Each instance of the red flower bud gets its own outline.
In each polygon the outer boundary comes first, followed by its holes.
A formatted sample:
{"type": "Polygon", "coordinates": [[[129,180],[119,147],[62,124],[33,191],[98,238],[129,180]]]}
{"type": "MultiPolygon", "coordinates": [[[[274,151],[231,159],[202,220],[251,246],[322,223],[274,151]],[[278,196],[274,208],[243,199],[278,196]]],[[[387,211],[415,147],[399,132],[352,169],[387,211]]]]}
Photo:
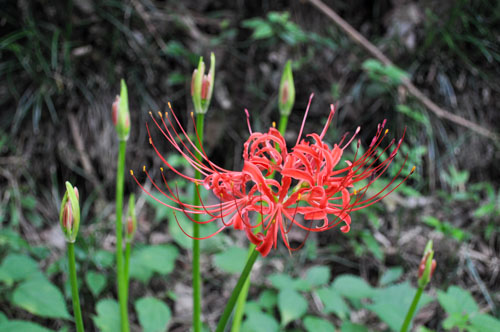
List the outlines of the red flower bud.
{"type": "Polygon", "coordinates": [[[132,217],[130,215],[127,219],[127,234],[132,236],[135,230],[135,229],[132,217]]]}
{"type": "Polygon", "coordinates": [[[117,125],[118,121],[118,115],[120,100],[120,96],[117,95],[112,105],[112,121],[115,126],[117,125]]]}
{"type": "Polygon", "coordinates": [[[208,96],[208,93],[210,85],[210,78],[208,75],[204,75],[204,77],[202,83],[201,98],[202,100],[206,100],[208,96]]]}
{"type": "Polygon", "coordinates": [[[71,205],[70,201],[68,201],[65,205],[64,207],[62,219],[63,225],[66,229],[71,229],[73,221],[73,217],[71,205]]]}

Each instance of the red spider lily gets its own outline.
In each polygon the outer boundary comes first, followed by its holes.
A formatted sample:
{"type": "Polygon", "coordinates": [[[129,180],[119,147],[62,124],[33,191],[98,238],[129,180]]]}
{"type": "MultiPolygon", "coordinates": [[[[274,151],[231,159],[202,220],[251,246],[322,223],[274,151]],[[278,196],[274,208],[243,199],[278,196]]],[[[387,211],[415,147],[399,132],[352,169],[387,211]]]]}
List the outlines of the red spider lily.
{"type": "Polygon", "coordinates": [[[360,141],[357,141],[358,148],[352,161],[346,160],[344,168],[339,166],[344,150],[355,140],[360,128],[347,140],[347,134],[331,148],[323,140],[335,112],[333,104],[327,122],[320,134],[309,134],[306,139],[301,139],[302,133],[312,97],[311,96],[295,146],[289,150],[283,137],[277,129],[271,127],[267,133],[252,132],[246,111],[250,137],[245,143],[243,155],[244,163],[242,171],[229,171],[218,166],[209,160],[203,148],[198,149],[195,143],[189,138],[169,104],[171,116],[159,113],[161,122],[152,116],[154,123],[169,142],[204,178],[199,180],[183,174],[168,163],[155,146],[147,126],[151,145],[167,167],[180,176],[196,184],[198,196],[200,185],[213,192],[221,203],[208,205],[202,202],[199,206],[181,202],[177,189],[173,190],[167,182],[162,169],[162,177],[165,184],[164,190],[155,183],[144,166],[144,171],[153,184],[170,202],[164,203],[149,193],[131,172],[139,186],[154,199],[166,206],[184,213],[191,221],[202,224],[222,220],[222,225],[214,234],[198,239],[205,239],[213,236],[229,226],[245,231],[249,240],[257,246],[257,250],[265,257],[277,244],[278,232],[289,251],[301,249],[305,241],[297,248],[290,247],[287,235],[294,225],[308,232],[318,232],[328,230],[340,224],[345,224],[340,228],[342,232],[349,232],[351,222],[350,213],[369,206],[381,200],[403,183],[413,171],[393,187],[406,162],[406,159],[394,178],[381,190],[367,198],[367,190],[388,168],[402,143],[401,138],[396,145],[394,139],[382,149],[381,144],[388,132],[384,129],[385,121],[378,125],[376,134],[366,152],[358,156],[360,141]],[[206,220],[197,221],[192,218],[194,214],[206,215],[206,220]],[[389,157],[381,161],[381,156],[392,148],[389,157]],[[257,221],[255,215],[261,215],[257,221]]]}

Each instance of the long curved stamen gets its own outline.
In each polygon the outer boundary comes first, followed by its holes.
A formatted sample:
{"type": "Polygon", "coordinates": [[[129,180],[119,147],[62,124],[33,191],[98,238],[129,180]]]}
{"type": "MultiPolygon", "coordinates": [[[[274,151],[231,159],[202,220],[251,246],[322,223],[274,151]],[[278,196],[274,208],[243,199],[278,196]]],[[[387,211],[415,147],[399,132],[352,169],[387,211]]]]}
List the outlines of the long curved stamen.
{"type": "Polygon", "coordinates": [[[252,131],[250,123],[250,116],[248,111],[249,110],[245,108],[246,119],[249,132],[250,135],[252,135],[252,131]]]}
{"type": "Polygon", "coordinates": [[[314,96],[314,93],[311,93],[308,104],[306,108],[306,110],[303,119],[302,123],[297,140],[296,145],[299,144],[302,134],[305,124],[310,107],[312,100],[314,96]]]}

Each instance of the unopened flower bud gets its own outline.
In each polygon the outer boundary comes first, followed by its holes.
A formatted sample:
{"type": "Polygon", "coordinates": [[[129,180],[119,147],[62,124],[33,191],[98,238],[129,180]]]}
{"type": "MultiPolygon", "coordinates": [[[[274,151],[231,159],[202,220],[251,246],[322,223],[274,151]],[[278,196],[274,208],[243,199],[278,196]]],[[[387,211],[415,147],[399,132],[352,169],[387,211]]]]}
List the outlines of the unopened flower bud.
{"type": "Polygon", "coordinates": [[[120,96],[116,96],[115,100],[112,105],[112,121],[115,126],[119,140],[125,141],[128,139],[130,130],[130,116],[128,102],[128,98],[127,87],[124,80],[122,78],[121,83],[121,91],[120,96]]]}
{"type": "Polygon", "coordinates": [[[282,75],[280,84],[279,93],[279,101],[278,105],[281,116],[285,116],[288,117],[293,107],[295,100],[295,88],[293,79],[293,75],[291,67],[291,61],[289,60],[286,64],[282,75]]]}
{"type": "Polygon", "coordinates": [[[126,232],[125,237],[127,242],[131,242],[135,234],[135,233],[137,226],[137,222],[135,212],[135,198],[134,194],[131,194],[129,201],[127,217],[126,226],[126,232]]]}
{"type": "Polygon", "coordinates": [[[117,126],[118,117],[118,113],[120,101],[120,96],[116,95],[115,100],[112,105],[112,121],[115,127],[116,126],[117,126]]]}
{"type": "Polygon", "coordinates": [[[65,236],[67,242],[75,242],[79,227],[80,219],[79,194],[77,188],[72,186],[69,182],[66,182],[66,190],[65,194],[61,203],[60,216],[60,222],[61,228],[65,236]]]}
{"type": "Polygon", "coordinates": [[[191,93],[194,105],[195,113],[200,114],[205,114],[207,111],[212,97],[214,84],[215,68],[215,57],[213,53],[211,54],[210,68],[208,74],[205,74],[205,63],[203,62],[203,58],[200,58],[198,66],[193,72],[191,83],[191,93]]]}
{"type": "Polygon", "coordinates": [[[135,230],[134,227],[133,219],[129,216],[127,219],[127,234],[129,235],[133,234],[135,230]]]}
{"type": "Polygon", "coordinates": [[[418,281],[419,287],[425,287],[429,283],[436,268],[437,264],[433,258],[434,252],[432,249],[432,241],[430,240],[427,244],[424,253],[423,257],[419,266],[418,277],[418,281]]]}
{"type": "Polygon", "coordinates": [[[65,204],[62,217],[63,221],[63,227],[67,229],[70,229],[72,225],[73,217],[71,205],[69,201],[65,204]]]}

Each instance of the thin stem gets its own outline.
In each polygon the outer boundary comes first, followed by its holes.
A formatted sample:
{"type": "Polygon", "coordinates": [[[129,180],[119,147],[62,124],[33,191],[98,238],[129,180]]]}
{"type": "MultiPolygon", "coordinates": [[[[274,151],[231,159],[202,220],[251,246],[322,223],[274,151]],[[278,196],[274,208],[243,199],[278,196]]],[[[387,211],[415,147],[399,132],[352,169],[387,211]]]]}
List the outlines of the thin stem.
{"type": "MultiPolygon", "coordinates": [[[[245,283],[238,298],[234,316],[232,324],[231,332],[239,332],[244,312],[244,308],[246,303],[251,280],[249,272],[249,275],[245,282],[245,283]]],[[[288,116],[282,115],[280,117],[278,129],[283,137],[284,136],[286,129],[288,121],[288,116]]],[[[248,253],[249,257],[255,250],[256,245],[250,244],[248,253]]],[[[257,227],[254,232],[255,233],[260,231],[261,227],[257,227]]],[[[274,178],[274,173],[270,176],[274,178]]],[[[261,220],[262,222],[262,215],[260,215],[261,220]]]]}
{"type": "Polygon", "coordinates": [[[400,332],[405,332],[408,330],[417,307],[418,303],[423,292],[424,287],[419,287],[414,297],[410,307],[408,311],[403,324],[401,328],[400,332]]]}
{"type": "MultiPolygon", "coordinates": [[[[201,320],[201,285],[200,262],[200,244],[199,240],[193,239],[193,256],[192,269],[193,291],[193,328],[194,332],[201,332],[202,325],[201,320]]],[[[200,140],[196,140],[196,146],[200,152],[203,144],[204,124],[204,114],[196,114],[196,129],[200,140]]],[[[200,225],[194,221],[193,226],[193,238],[200,238],[200,225]]],[[[195,188],[193,191],[193,204],[199,207],[200,203],[199,194],[198,196],[195,188]]],[[[195,179],[201,179],[201,173],[198,171],[195,172],[195,179]]],[[[194,214],[194,220],[199,221],[199,214],[194,214]]],[[[197,157],[201,158],[199,153],[197,157]]]]}
{"type": "Polygon", "coordinates": [[[126,141],[120,139],[119,146],[116,186],[116,250],[117,272],[117,283],[120,312],[121,332],[129,332],[129,327],[127,307],[127,293],[123,258],[122,237],[123,233],[122,222],[123,198],[124,194],[124,173],[125,163],[126,141]]]}
{"type": "Polygon", "coordinates": [[[230,297],[227,303],[223,313],[216,328],[216,332],[223,332],[230,317],[233,309],[238,298],[244,285],[259,254],[258,250],[254,250],[248,258],[246,264],[230,297]]]}
{"type": "MultiPolygon", "coordinates": [[[[251,281],[250,272],[249,275],[246,279],[244,284],[238,297],[234,315],[233,318],[231,332],[239,332],[241,325],[245,306],[251,281]]],[[[250,244],[248,254],[249,258],[255,250],[256,246],[254,244],[250,244]]],[[[260,225],[258,228],[260,231],[260,225]]]]}
{"type": "Polygon", "coordinates": [[[81,310],[80,305],[78,289],[75,260],[74,243],[68,242],[68,258],[70,279],[72,295],[73,308],[76,328],[77,332],[84,332],[84,328],[81,310]]]}
{"type": "Polygon", "coordinates": [[[286,129],[288,121],[288,117],[289,116],[284,115],[280,116],[280,117],[278,129],[280,132],[282,136],[284,136],[286,129]]]}
{"type": "Polygon", "coordinates": [[[128,241],[126,241],[125,256],[124,270],[125,276],[125,280],[126,298],[128,302],[129,281],[129,266],[131,251],[131,243],[128,241]]]}

